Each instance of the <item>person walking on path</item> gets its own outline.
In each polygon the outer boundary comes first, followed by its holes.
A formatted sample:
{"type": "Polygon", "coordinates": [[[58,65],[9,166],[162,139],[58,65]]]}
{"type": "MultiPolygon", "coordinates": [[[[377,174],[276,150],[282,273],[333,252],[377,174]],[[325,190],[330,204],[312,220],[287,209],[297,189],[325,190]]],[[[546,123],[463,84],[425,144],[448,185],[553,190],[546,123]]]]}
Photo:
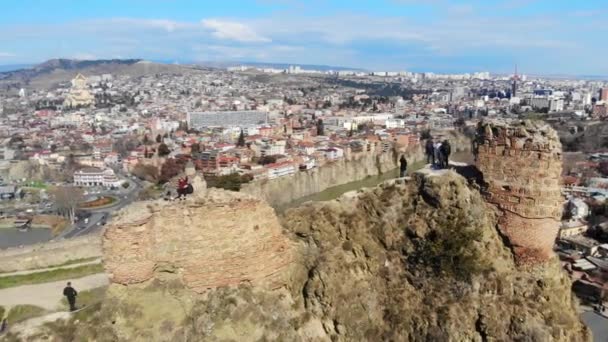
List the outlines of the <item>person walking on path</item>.
{"type": "Polygon", "coordinates": [[[442,168],[448,168],[449,166],[449,157],[451,153],[451,147],[448,140],[446,139],[441,145],[440,150],[441,148],[441,155],[442,159],[441,164],[442,164],[442,168]]]}
{"type": "Polygon", "coordinates": [[[400,177],[405,177],[407,169],[407,161],[404,155],[402,155],[400,159],[400,177]]]}
{"type": "Polygon", "coordinates": [[[8,327],[7,318],[3,318],[1,323],[0,326],[0,334],[2,334],[7,331],[7,325],[8,327]]]}
{"type": "Polygon", "coordinates": [[[71,286],[71,282],[68,282],[66,287],[65,287],[63,291],[63,295],[66,297],[70,307],[70,311],[75,311],[76,309],[76,305],[75,307],[76,302],[76,298],[78,294],[76,290],[71,286]]]}
{"type": "Polygon", "coordinates": [[[425,151],[427,162],[428,163],[432,164],[431,165],[435,164],[434,146],[432,138],[430,138],[426,140],[425,151]]]}

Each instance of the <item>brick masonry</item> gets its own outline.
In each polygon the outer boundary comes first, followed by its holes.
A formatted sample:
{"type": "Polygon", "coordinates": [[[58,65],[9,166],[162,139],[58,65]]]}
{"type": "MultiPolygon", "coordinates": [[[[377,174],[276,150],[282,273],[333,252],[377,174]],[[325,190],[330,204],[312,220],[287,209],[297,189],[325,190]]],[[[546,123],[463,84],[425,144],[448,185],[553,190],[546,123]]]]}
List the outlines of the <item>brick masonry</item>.
{"type": "Polygon", "coordinates": [[[184,285],[199,293],[212,288],[235,285],[245,282],[275,288],[284,284],[286,269],[293,260],[293,246],[284,234],[273,209],[264,202],[246,195],[218,190],[211,190],[205,197],[188,199],[184,202],[164,203],[155,208],[148,202],[148,208],[130,208],[129,211],[141,211],[134,216],[127,213],[107,229],[103,239],[104,263],[113,283],[124,284],[140,283],[154,278],[157,272],[171,272],[179,275],[184,285]]]}
{"type": "Polygon", "coordinates": [[[546,124],[519,121],[510,123],[494,121],[480,123],[474,145],[477,167],[482,172],[485,185],[483,192],[486,199],[500,210],[499,227],[503,235],[507,237],[512,246],[519,264],[535,264],[544,262],[550,258],[561,220],[563,199],[561,194],[559,181],[562,169],[562,154],[561,145],[555,131],[546,124]]]}

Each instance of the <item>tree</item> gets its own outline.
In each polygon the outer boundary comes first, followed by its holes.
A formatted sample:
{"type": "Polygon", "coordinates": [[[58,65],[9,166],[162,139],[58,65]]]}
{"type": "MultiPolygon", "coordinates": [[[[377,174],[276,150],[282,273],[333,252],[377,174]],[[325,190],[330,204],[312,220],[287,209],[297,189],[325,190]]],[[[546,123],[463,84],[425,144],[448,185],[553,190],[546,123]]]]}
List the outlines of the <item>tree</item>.
{"type": "Polygon", "coordinates": [[[83,201],[84,197],[84,191],[78,187],[62,186],[58,186],[51,189],[50,193],[55,202],[55,206],[58,212],[68,216],[73,225],[75,221],[75,212],[79,204],[83,201]]]}
{"type": "Polygon", "coordinates": [[[201,149],[200,144],[198,142],[191,144],[191,155],[194,155],[200,153],[201,149]]]}
{"type": "Polygon", "coordinates": [[[151,182],[155,182],[158,180],[159,174],[158,168],[152,165],[139,163],[134,166],[134,167],[131,173],[140,179],[145,180],[151,182]]]}
{"type": "Polygon", "coordinates": [[[432,134],[431,136],[430,129],[429,131],[428,129],[421,132],[420,139],[423,140],[432,139],[432,134]]]}
{"type": "Polygon", "coordinates": [[[324,135],[324,125],[322,119],[318,119],[317,124],[317,135],[322,136],[324,135]]]}
{"type": "Polygon", "coordinates": [[[156,141],[157,143],[161,143],[163,139],[161,135],[159,133],[156,137],[156,141]]]}
{"type": "Polygon", "coordinates": [[[258,162],[260,165],[264,165],[276,163],[277,157],[276,159],[276,156],[269,155],[271,156],[264,156],[260,158],[258,162]]]}
{"type": "Polygon", "coordinates": [[[243,130],[241,130],[236,146],[240,147],[244,147],[245,145],[245,138],[243,130]]]}
{"type": "Polygon", "coordinates": [[[598,169],[600,173],[604,176],[608,175],[608,161],[603,161],[601,162],[600,163],[598,169]]]}
{"type": "Polygon", "coordinates": [[[158,147],[158,156],[163,157],[168,155],[172,152],[171,151],[165,143],[161,143],[158,147]]]}
{"type": "Polygon", "coordinates": [[[166,160],[164,164],[162,165],[160,174],[158,182],[162,184],[167,182],[184,171],[187,161],[182,159],[171,158],[166,160]]]}
{"type": "Polygon", "coordinates": [[[250,182],[253,178],[250,174],[240,175],[237,173],[231,173],[233,174],[211,177],[207,181],[207,185],[210,187],[220,188],[232,191],[240,191],[241,185],[250,182]]]}

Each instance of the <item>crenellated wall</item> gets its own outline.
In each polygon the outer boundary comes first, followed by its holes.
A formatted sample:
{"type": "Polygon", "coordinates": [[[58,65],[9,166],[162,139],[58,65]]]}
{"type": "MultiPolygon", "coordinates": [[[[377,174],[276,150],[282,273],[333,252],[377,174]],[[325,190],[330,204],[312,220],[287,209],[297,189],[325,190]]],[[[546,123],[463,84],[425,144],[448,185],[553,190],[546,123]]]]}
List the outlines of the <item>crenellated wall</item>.
{"type": "Polygon", "coordinates": [[[479,123],[475,144],[476,165],[483,174],[483,179],[486,184],[483,193],[487,201],[495,205],[500,209],[499,228],[509,240],[520,264],[532,264],[545,261],[552,256],[552,247],[558,231],[562,213],[562,199],[559,182],[562,169],[562,154],[561,145],[555,131],[545,123],[492,121],[479,123]]]}

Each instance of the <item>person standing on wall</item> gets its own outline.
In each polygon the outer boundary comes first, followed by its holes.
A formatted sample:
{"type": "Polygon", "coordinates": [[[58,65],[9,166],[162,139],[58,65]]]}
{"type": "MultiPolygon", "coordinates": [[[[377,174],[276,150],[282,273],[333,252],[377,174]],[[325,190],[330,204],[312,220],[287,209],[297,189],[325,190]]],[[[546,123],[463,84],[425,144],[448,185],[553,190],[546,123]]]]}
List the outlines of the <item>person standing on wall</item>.
{"type": "Polygon", "coordinates": [[[400,159],[400,177],[405,177],[407,169],[407,161],[404,155],[402,155],[400,159]]]}
{"type": "Polygon", "coordinates": [[[434,146],[432,138],[429,137],[426,142],[425,147],[425,152],[427,160],[427,163],[429,163],[434,166],[435,162],[434,146]]]}
{"type": "Polygon", "coordinates": [[[451,153],[451,147],[448,140],[444,140],[440,147],[441,151],[442,162],[442,168],[448,168],[449,166],[449,157],[451,153]]]}
{"type": "Polygon", "coordinates": [[[66,287],[65,287],[63,291],[63,295],[66,297],[70,307],[70,311],[75,311],[76,309],[76,305],[75,307],[76,302],[76,298],[78,294],[76,290],[71,286],[71,282],[68,282],[66,287]]]}

